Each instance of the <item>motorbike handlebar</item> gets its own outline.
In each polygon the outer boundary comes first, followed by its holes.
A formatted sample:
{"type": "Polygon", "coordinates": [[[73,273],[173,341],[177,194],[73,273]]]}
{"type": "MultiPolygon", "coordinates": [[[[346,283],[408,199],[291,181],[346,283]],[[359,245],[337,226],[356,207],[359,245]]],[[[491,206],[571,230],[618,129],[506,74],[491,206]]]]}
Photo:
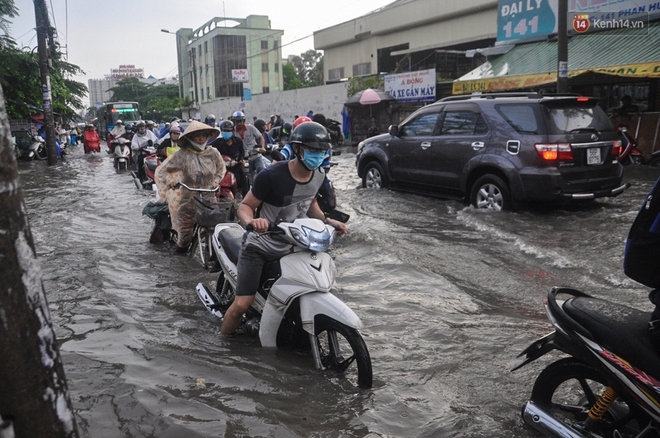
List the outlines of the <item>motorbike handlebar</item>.
{"type": "Polygon", "coordinates": [[[204,192],[216,192],[220,189],[220,185],[212,189],[197,188],[193,188],[186,185],[185,183],[179,182],[173,187],[176,189],[183,187],[189,190],[189,191],[204,192]]]}
{"type": "MultiPolygon", "coordinates": [[[[283,233],[283,231],[278,228],[277,223],[273,222],[269,222],[269,226],[267,231],[265,232],[271,232],[269,233],[276,232],[280,231],[279,232],[283,233]]],[[[254,228],[252,224],[248,224],[246,227],[246,231],[254,232],[254,228]]]]}

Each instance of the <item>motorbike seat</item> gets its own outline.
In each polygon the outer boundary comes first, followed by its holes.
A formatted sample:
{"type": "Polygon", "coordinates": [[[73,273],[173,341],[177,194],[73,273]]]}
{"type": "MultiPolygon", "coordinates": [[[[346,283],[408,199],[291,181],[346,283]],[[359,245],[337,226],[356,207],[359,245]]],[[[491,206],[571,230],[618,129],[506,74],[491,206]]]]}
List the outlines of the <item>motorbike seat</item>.
{"type": "Polygon", "coordinates": [[[238,256],[242,245],[243,237],[245,231],[241,229],[233,227],[229,227],[221,230],[218,236],[221,245],[228,257],[234,264],[238,264],[238,256]]]}
{"type": "Polygon", "coordinates": [[[645,312],[626,306],[591,297],[576,297],[565,302],[562,307],[566,314],[592,334],[594,341],[657,379],[660,379],[660,351],[653,344],[648,328],[648,323],[650,319],[650,312],[645,312]]]}

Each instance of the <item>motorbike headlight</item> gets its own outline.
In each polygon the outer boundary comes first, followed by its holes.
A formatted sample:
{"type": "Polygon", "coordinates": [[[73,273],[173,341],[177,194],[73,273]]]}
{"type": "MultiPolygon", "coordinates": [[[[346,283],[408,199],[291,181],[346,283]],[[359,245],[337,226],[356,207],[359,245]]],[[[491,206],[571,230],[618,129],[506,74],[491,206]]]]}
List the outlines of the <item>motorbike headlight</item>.
{"type": "Polygon", "coordinates": [[[329,231],[327,227],[322,231],[318,231],[305,226],[298,228],[290,227],[291,236],[302,246],[312,251],[319,252],[325,251],[333,242],[335,233],[329,231]]]}

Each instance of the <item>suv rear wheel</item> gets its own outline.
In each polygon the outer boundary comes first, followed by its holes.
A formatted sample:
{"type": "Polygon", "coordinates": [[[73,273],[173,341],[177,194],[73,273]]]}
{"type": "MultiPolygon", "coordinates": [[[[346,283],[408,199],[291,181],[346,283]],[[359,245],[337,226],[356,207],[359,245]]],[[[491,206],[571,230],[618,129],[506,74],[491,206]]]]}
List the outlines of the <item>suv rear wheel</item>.
{"type": "Polygon", "coordinates": [[[512,210],[512,198],[508,187],[502,179],[495,175],[487,174],[479,178],[472,187],[470,195],[470,201],[473,206],[478,209],[490,209],[498,211],[503,210],[512,210]]]}
{"type": "Polygon", "coordinates": [[[378,162],[371,162],[366,165],[362,182],[363,188],[372,188],[374,189],[387,188],[389,184],[381,166],[378,162]]]}

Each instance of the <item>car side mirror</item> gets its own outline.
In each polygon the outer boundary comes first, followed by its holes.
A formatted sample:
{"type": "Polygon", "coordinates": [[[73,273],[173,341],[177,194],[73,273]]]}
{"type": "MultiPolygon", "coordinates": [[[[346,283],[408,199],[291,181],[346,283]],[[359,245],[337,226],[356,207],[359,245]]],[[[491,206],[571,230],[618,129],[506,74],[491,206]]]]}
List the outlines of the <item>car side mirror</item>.
{"type": "Polygon", "coordinates": [[[396,125],[390,125],[388,129],[388,133],[392,136],[398,136],[398,126],[396,125]]]}

